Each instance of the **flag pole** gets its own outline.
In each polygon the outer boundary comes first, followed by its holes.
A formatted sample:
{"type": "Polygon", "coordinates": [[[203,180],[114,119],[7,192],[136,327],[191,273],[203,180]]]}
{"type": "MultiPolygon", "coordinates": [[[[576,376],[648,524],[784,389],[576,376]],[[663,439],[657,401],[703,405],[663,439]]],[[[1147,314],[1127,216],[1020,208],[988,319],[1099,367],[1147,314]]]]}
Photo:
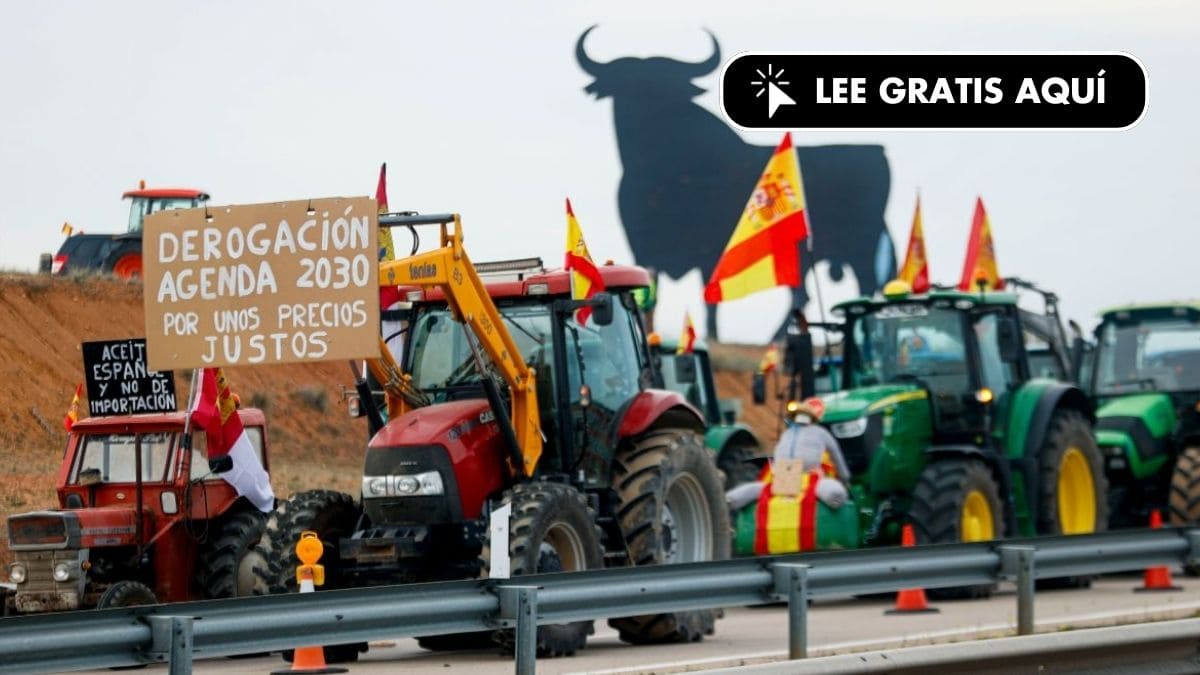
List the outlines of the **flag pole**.
{"type": "Polygon", "coordinates": [[[181,448],[185,451],[183,456],[184,460],[187,464],[185,468],[190,472],[191,451],[191,429],[192,415],[198,383],[201,378],[201,369],[193,368],[186,408],[184,432],[181,442],[181,448]]]}

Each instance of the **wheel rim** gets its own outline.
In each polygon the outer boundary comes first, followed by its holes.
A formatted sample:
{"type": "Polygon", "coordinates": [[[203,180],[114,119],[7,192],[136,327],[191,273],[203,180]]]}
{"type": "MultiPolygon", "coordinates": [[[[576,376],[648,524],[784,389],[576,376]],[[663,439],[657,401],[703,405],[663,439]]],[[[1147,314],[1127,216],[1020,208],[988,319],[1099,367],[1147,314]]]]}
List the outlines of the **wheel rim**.
{"type": "Polygon", "coordinates": [[[587,568],[585,549],[581,538],[575,528],[562,524],[554,524],[548,530],[544,540],[539,549],[539,572],[552,570],[542,570],[542,560],[554,556],[559,564],[559,569],[554,571],[579,571],[587,568]]]}
{"type": "Polygon", "coordinates": [[[1093,532],[1095,528],[1096,511],[1094,481],[1089,463],[1080,448],[1072,446],[1064,453],[1059,465],[1057,492],[1060,527],[1063,534],[1076,534],[1093,532]]]}
{"type": "Polygon", "coordinates": [[[662,518],[665,562],[670,563],[690,562],[709,560],[713,549],[712,534],[710,530],[711,514],[701,486],[697,478],[690,473],[680,475],[668,489],[662,518]]]}
{"type": "Polygon", "coordinates": [[[961,528],[961,541],[967,542],[974,541],[987,541],[995,538],[994,519],[991,506],[987,498],[978,490],[973,490],[967,494],[962,507],[961,528]]]}
{"type": "Polygon", "coordinates": [[[140,278],[142,274],[142,260],[140,255],[135,254],[132,254],[121,257],[113,266],[113,275],[122,279],[129,279],[140,278]]]}

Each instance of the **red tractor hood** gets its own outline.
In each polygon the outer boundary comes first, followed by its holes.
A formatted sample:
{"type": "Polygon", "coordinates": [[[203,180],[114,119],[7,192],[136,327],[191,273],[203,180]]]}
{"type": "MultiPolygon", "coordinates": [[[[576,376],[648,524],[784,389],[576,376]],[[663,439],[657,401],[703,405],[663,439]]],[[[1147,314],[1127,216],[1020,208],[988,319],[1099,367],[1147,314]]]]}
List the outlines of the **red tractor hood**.
{"type": "MultiPolygon", "coordinates": [[[[8,518],[9,544],[13,550],[25,550],[108,547],[137,544],[136,513],[134,507],[102,507],[73,510],[52,510],[13,515],[8,518]]],[[[143,524],[143,532],[151,532],[152,520],[150,514],[145,513],[143,524]]]]}

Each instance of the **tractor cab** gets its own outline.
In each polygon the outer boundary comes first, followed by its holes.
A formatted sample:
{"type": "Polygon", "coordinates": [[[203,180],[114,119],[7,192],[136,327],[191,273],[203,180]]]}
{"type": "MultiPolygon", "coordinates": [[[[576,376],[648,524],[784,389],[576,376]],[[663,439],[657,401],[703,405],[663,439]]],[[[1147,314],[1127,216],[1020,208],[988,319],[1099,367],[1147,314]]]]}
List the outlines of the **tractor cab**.
{"type": "MultiPolygon", "coordinates": [[[[261,514],[238,496],[233,487],[209,469],[204,431],[192,430],[190,451],[183,446],[184,412],[87,418],[73,424],[56,482],[59,509],[12,515],[8,517],[8,544],[15,557],[7,572],[15,587],[11,600],[15,612],[31,613],[241,595],[251,592],[239,577],[234,551],[220,558],[217,549],[237,539],[239,557],[250,550],[261,532],[261,514]]],[[[238,411],[251,444],[266,467],[264,415],[257,409],[238,411]]]]}
{"type": "Polygon", "coordinates": [[[1116,308],[1103,312],[1095,333],[1096,343],[1092,369],[1087,384],[1098,403],[1097,438],[1105,454],[1107,471],[1113,487],[1114,526],[1143,526],[1152,509],[1165,507],[1174,523],[1183,524],[1200,520],[1200,491],[1195,474],[1200,473],[1200,332],[1200,303],[1166,303],[1116,308]]]}
{"type": "Polygon", "coordinates": [[[126,234],[141,236],[145,217],[153,213],[166,210],[194,208],[204,205],[210,198],[208,194],[199,190],[184,188],[146,188],[143,180],[138,189],[125,192],[121,198],[130,200],[130,208],[126,234]]]}

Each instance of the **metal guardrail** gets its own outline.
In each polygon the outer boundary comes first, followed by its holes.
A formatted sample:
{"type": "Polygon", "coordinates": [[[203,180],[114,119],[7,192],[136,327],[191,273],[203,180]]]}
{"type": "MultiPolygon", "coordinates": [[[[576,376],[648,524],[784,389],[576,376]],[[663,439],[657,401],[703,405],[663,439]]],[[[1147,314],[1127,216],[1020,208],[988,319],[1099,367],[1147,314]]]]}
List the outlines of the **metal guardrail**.
{"type": "Polygon", "coordinates": [[[536,625],[651,613],[734,606],[789,600],[789,653],[793,659],[807,655],[806,598],[991,583],[1016,579],[1018,587],[1018,632],[1025,635],[1033,630],[1033,591],[1035,579],[1136,570],[1155,565],[1200,562],[1200,529],[1175,528],[914,547],[822,552],[653,567],[609,569],[506,579],[470,580],[183,603],[0,619],[0,673],[28,673],[170,662],[172,673],[191,673],[192,658],[281,650],[309,644],[342,644],[389,638],[475,631],[503,627],[516,628],[516,672],[534,673],[536,625]]]}

